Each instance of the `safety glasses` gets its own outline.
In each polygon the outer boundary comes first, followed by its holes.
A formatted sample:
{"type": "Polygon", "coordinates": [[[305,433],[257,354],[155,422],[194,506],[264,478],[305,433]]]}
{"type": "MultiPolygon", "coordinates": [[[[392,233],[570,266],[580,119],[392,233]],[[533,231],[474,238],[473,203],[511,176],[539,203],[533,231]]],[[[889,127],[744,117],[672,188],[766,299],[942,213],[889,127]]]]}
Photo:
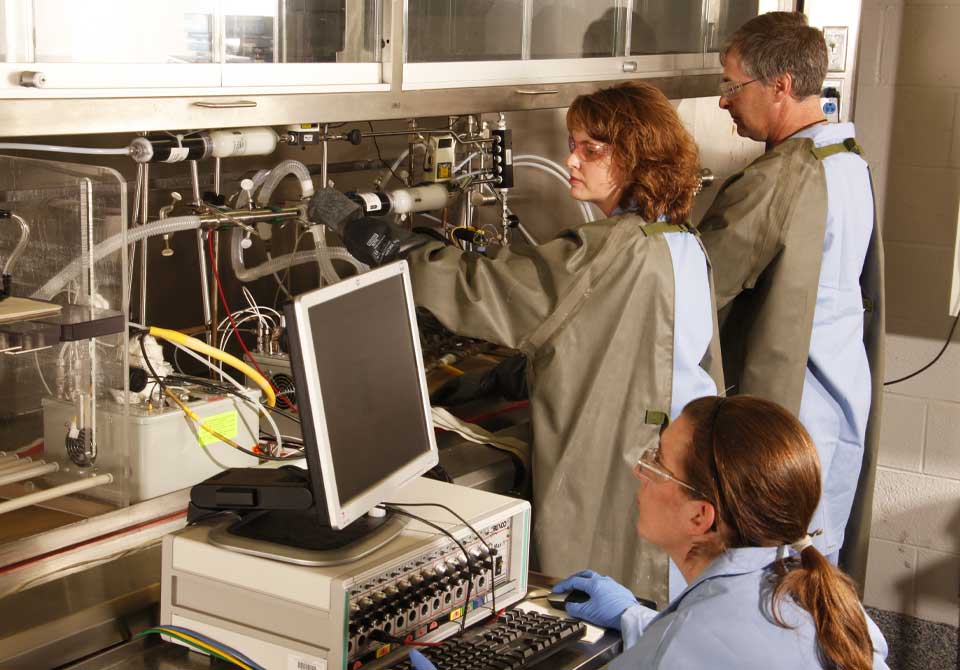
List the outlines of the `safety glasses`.
{"type": "Polygon", "coordinates": [[[584,140],[576,141],[572,136],[568,136],[568,146],[570,152],[576,154],[580,161],[587,163],[596,161],[601,159],[609,154],[611,149],[611,145],[604,143],[600,143],[589,140],[584,140]]]}
{"type": "Polygon", "coordinates": [[[744,82],[738,83],[731,81],[721,81],[719,85],[719,93],[721,97],[727,100],[730,100],[736,97],[744,87],[751,83],[759,81],[759,79],[754,79],[744,82]]]}
{"type": "Polygon", "coordinates": [[[672,481],[691,491],[701,498],[708,499],[707,496],[702,493],[696,488],[672,475],[662,464],[659,457],[659,443],[657,446],[649,447],[642,452],[638,461],[634,469],[636,475],[654,483],[662,483],[668,481],[672,481]]]}

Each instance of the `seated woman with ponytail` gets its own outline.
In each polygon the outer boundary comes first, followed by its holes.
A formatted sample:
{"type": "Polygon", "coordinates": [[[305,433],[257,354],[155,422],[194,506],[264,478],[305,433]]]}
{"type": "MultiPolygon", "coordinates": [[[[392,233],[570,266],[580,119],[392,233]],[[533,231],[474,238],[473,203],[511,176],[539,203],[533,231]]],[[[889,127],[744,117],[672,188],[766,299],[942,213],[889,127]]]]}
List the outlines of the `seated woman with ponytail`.
{"type": "Polygon", "coordinates": [[[633,470],[641,485],[636,494],[638,535],[662,547],[679,567],[690,586],[659,614],[637,604],[633,594],[609,578],[586,570],[556,585],[555,591],[578,589],[591,595],[587,603],[566,605],[568,613],[596,624],[623,631],[625,652],[609,664],[611,668],[758,668],[863,670],[885,668],[886,642],[862,608],[851,580],[828,562],[811,543],[807,530],[821,494],[820,467],[816,450],[802,425],[779,405],[752,396],[725,398],[706,397],[690,402],[679,417],[664,430],[659,447],[646,450],[633,470]]]}

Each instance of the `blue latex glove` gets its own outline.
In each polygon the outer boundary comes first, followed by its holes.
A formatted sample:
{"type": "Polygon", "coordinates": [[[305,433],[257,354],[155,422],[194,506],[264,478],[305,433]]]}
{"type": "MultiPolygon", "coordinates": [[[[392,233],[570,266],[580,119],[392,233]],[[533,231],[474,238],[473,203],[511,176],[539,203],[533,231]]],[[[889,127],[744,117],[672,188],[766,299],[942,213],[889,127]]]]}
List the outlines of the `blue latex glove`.
{"type": "Polygon", "coordinates": [[[410,649],[409,654],[409,659],[414,670],[437,670],[436,666],[419,651],[415,649],[410,649]]]}
{"type": "Polygon", "coordinates": [[[566,603],[565,611],[572,616],[602,627],[617,630],[621,630],[621,616],[625,610],[639,605],[633,593],[610,577],[601,575],[591,570],[585,570],[571,576],[555,585],[552,590],[556,593],[577,589],[588,594],[591,598],[583,603],[566,603]]]}

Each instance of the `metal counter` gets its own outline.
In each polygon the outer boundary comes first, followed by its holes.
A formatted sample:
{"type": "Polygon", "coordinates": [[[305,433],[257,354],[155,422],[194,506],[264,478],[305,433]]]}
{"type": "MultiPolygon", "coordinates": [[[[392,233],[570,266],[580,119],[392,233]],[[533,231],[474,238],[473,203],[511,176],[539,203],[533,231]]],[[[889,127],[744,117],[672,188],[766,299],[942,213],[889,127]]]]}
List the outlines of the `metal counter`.
{"type": "MultiPolygon", "coordinates": [[[[149,638],[143,638],[123,644],[73,665],[67,666],[65,670],[217,670],[236,669],[232,664],[189,650],[182,646],[162,641],[159,637],[153,636],[149,638]]],[[[593,643],[581,641],[560,651],[534,666],[530,666],[530,670],[594,670],[603,666],[620,652],[621,642],[619,634],[609,631],[598,641],[593,643]]],[[[446,667],[439,670],[453,670],[446,667]]]]}

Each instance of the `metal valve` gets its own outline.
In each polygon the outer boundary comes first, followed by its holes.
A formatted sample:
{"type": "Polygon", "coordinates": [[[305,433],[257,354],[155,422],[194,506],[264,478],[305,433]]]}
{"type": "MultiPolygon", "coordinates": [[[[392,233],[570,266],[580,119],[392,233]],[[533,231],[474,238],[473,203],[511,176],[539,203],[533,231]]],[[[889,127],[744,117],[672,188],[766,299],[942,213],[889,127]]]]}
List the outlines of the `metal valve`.
{"type": "Polygon", "coordinates": [[[240,184],[241,190],[247,194],[247,198],[248,208],[253,209],[254,198],[253,191],[255,185],[253,179],[246,178],[241,180],[240,184]]]}
{"type": "Polygon", "coordinates": [[[703,189],[712,186],[716,178],[713,172],[707,168],[702,168],[699,173],[699,177],[700,183],[697,192],[703,189]]]}
{"type": "MultiPolygon", "coordinates": [[[[177,192],[175,191],[170,193],[171,203],[161,208],[159,212],[159,217],[161,221],[168,217],[176,206],[177,203],[182,200],[182,196],[177,192]]],[[[171,235],[168,233],[163,235],[164,248],[161,252],[162,257],[170,257],[174,255],[174,251],[170,246],[170,239],[171,235]]]]}

